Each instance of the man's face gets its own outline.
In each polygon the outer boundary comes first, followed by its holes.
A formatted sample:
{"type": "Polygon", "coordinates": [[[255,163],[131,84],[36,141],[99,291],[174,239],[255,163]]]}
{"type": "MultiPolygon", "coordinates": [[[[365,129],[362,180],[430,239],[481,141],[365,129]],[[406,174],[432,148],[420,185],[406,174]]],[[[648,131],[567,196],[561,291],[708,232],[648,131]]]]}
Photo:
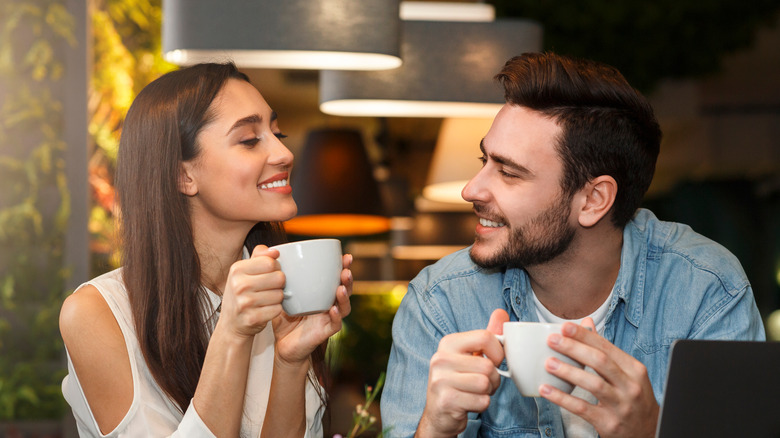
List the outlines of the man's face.
{"type": "Polygon", "coordinates": [[[463,199],[473,203],[475,212],[479,218],[474,245],[471,250],[471,258],[482,267],[495,267],[507,265],[528,267],[550,261],[565,251],[574,238],[576,229],[570,220],[571,212],[571,197],[563,194],[560,185],[563,167],[555,148],[555,143],[561,129],[552,119],[521,106],[505,105],[496,117],[482,144],[484,166],[462,191],[463,199]]]}

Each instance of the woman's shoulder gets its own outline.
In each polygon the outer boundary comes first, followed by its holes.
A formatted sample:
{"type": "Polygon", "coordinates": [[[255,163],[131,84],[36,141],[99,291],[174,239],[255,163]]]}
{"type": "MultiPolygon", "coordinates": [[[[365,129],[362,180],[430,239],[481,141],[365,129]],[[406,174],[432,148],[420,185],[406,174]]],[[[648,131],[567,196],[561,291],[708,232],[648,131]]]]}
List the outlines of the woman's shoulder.
{"type": "MultiPolygon", "coordinates": [[[[85,284],[65,299],[60,312],[60,324],[63,337],[72,338],[78,342],[81,333],[95,330],[99,333],[111,332],[113,328],[120,329],[108,304],[95,285],[85,284]]],[[[121,329],[119,333],[121,338],[121,329]]]]}
{"type": "Polygon", "coordinates": [[[64,301],[60,314],[60,330],[73,366],[90,408],[102,431],[112,431],[121,421],[131,406],[133,399],[133,380],[130,359],[123,333],[112,310],[104,297],[94,284],[88,283],[79,288],[64,301]]]}
{"type": "MultiPolygon", "coordinates": [[[[92,339],[92,335],[83,340],[80,334],[94,332],[98,334],[103,333],[117,335],[124,347],[124,342],[121,329],[118,324],[117,318],[107,300],[118,292],[124,296],[124,288],[121,284],[121,274],[119,269],[100,276],[80,286],[64,300],[60,313],[60,324],[63,337],[68,344],[68,337],[75,342],[92,339]]],[[[112,339],[117,336],[111,336],[112,339]]]]}

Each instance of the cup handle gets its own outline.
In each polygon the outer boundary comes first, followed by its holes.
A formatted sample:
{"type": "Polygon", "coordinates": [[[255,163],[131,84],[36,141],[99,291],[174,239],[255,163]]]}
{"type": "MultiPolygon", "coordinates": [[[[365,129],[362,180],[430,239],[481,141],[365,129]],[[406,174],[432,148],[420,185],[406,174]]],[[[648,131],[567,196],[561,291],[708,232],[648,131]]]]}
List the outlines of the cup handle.
{"type": "MultiPolygon", "coordinates": [[[[509,378],[511,378],[511,375],[509,371],[505,371],[498,368],[496,368],[496,372],[497,371],[499,375],[509,378]]],[[[504,346],[505,339],[503,335],[498,335],[494,334],[494,335],[500,343],[504,346]]]]}

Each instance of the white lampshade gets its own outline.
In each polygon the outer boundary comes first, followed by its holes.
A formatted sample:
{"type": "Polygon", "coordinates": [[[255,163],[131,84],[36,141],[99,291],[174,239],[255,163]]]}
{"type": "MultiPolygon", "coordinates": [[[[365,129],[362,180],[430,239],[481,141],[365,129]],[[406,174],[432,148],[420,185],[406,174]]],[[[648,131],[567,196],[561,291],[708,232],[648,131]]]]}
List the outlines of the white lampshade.
{"type": "Polygon", "coordinates": [[[468,204],[461,198],[461,191],[468,181],[481,169],[482,165],[479,159],[481,154],[479,146],[481,141],[488,131],[492,123],[492,118],[474,118],[470,119],[448,118],[443,121],[434,151],[428,175],[427,183],[422,192],[423,197],[432,201],[457,204],[468,204]]]}
{"type": "Polygon", "coordinates": [[[482,21],[489,22],[495,20],[495,8],[491,5],[483,3],[441,2],[437,1],[402,1],[400,5],[400,17],[402,20],[443,21],[482,21]]]}
{"type": "Polygon", "coordinates": [[[168,61],[181,65],[189,65],[201,62],[222,62],[230,59],[240,67],[252,68],[373,70],[394,68],[401,65],[399,34],[399,0],[163,0],[162,52],[168,61]]]}
{"type": "Polygon", "coordinates": [[[325,70],[320,73],[320,111],[329,114],[343,116],[457,117],[494,117],[504,102],[502,89],[493,79],[509,58],[527,52],[541,51],[542,29],[537,23],[526,20],[499,20],[487,22],[410,21],[403,20],[401,26],[401,57],[404,63],[397,69],[370,72],[325,70]]]}

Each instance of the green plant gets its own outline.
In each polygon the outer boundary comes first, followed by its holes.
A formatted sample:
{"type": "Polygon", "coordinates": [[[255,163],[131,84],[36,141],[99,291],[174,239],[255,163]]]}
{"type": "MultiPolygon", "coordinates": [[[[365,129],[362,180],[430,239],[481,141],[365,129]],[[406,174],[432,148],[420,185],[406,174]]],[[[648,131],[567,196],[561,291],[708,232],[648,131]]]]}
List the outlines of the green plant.
{"type": "MultiPolygon", "coordinates": [[[[386,373],[382,372],[375,386],[365,386],[365,403],[357,405],[352,415],[353,419],[352,426],[345,438],[355,438],[360,436],[365,433],[372,431],[377,421],[376,417],[369,413],[369,408],[383,387],[386,373]]],[[[384,431],[380,431],[376,437],[382,438],[384,431]]]]}
{"type": "Polygon", "coordinates": [[[119,246],[115,240],[114,198],[113,178],[122,124],[125,115],[137,93],[147,84],[160,75],[176,67],[166,62],[161,57],[161,31],[162,11],[161,0],[94,0],[90,12],[93,34],[93,69],[89,87],[90,103],[88,110],[91,117],[88,128],[95,147],[89,160],[88,177],[93,199],[89,222],[92,275],[96,276],[119,266],[119,246]]]}
{"type": "Polygon", "coordinates": [[[0,185],[0,355],[0,420],[19,419],[59,418],[65,410],[59,384],[64,375],[63,346],[58,332],[57,319],[68,274],[63,258],[64,241],[70,210],[70,199],[65,174],[62,116],[63,104],[58,95],[62,92],[61,78],[65,68],[57,55],[64,44],[76,45],[73,20],[60,0],[25,0],[2,3],[0,39],[0,185]]]}

